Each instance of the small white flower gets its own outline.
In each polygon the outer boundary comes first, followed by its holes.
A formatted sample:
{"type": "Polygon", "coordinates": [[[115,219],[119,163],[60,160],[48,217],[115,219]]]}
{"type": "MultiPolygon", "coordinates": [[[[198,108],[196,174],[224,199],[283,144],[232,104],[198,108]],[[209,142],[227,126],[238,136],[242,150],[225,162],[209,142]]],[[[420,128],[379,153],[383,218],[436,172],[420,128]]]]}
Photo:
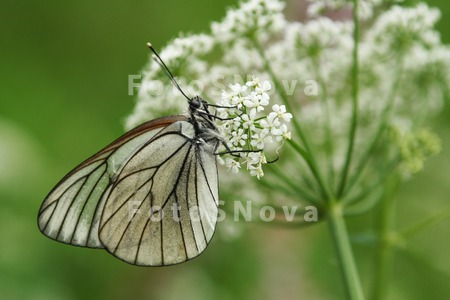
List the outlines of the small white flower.
{"type": "Polygon", "coordinates": [[[255,120],[257,116],[256,115],[257,112],[256,109],[251,109],[249,113],[248,114],[244,114],[239,118],[243,121],[242,124],[243,128],[246,129],[255,130],[255,120]]]}
{"type": "Polygon", "coordinates": [[[246,144],[246,140],[248,136],[241,127],[236,131],[232,131],[231,133],[231,137],[229,141],[235,146],[243,146],[246,144]]]}
{"type": "MultiPolygon", "coordinates": [[[[288,127],[284,124],[282,124],[280,128],[281,132],[281,138],[286,140],[290,140],[291,138],[291,133],[292,132],[288,131],[288,127]]],[[[282,139],[275,138],[279,141],[282,139]]]]}
{"type": "Polygon", "coordinates": [[[271,85],[269,81],[265,81],[259,84],[255,85],[255,91],[260,94],[264,94],[271,90],[271,85]]]}
{"type": "Polygon", "coordinates": [[[221,97],[222,99],[222,105],[227,106],[231,106],[230,104],[233,97],[234,97],[233,93],[229,93],[225,91],[222,91],[221,97]]]}
{"type": "Polygon", "coordinates": [[[260,82],[259,78],[255,77],[253,77],[251,81],[246,82],[246,85],[250,87],[254,87],[259,86],[260,82]]]}
{"type": "MultiPolygon", "coordinates": [[[[234,130],[238,130],[241,126],[243,122],[242,116],[243,118],[244,114],[243,113],[243,115],[235,117],[232,121],[231,119],[232,124],[231,129],[234,130]]],[[[226,122],[229,124],[231,123],[226,122]]]]}
{"type": "Polygon", "coordinates": [[[256,133],[253,135],[252,136],[251,143],[250,141],[251,146],[255,147],[258,149],[263,149],[266,143],[272,143],[273,141],[272,137],[268,135],[266,131],[261,131],[260,133],[256,133]]]}
{"type": "Polygon", "coordinates": [[[232,91],[234,95],[238,95],[243,93],[247,90],[247,86],[243,86],[238,83],[234,84],[230,84],[229,86],[232,91]]]}
{"type": "Polygon", "coordinates": [[[289,122],[292,118],[293,117],[291,113],[288,113],[287,114],[285,105],[280,105],[276,104],[272,106],[272,110],[276,113],[279,119],[283,119],[284,121],[289,122]]]}
{"type": "Polygon", "coordinates": [[[259,101],[256,94],[254,93],[252,93],[246,97],[243,102],[244,106],[248,108],[254,108],[258,107],[259,103],[259,101]]]}
{"type": "Polygon", "coordinates": [[[241,99],[242,97],[242,93],[244,93],[247,88],[247,86],[241,86],[241,85],[237,83],[238,84],[230,84],[229,87],[231,90],[231,92],[222,91],[222,105],[225,106],[234,106],[243,101],[241,99]]]}
{"type": "Polygon", "coordinates": [[[269,100],[270,98],[268,94],[267,93],[263,93],[259,95],[259,104],[262,106],[267,106],[269,104],[269,100]]]}
{"type": "Polygon", "coordinates": [[[250,166],[249,168],[250,174],[251,176],[255,176],[259,179],[264,176],[264,172],[263,172],[261,164],[256,166],[250,166]]]}
{"type": "Polygon", "coordinates": [[[241,166],[239,162],[232,158],[228,157],[225,160],[225,165],[228,169],[228,171],[230,171],[235,174],[238,173],[241,166]]]}
{"type": "Polygon", "coordinates": [[[264,106],[267,106],[269,102],[269,98],[268,94],[264,93],[265,94],[257,94],[256,92],[252,92],[247,96],[243,102],[244,106],[248,108],[255,108],[257,112],[263,111],[264,110],[264,106]]]}
{"type": "Polygon", "coordinates": [[[259,152],[249,152],[246,156],[245,162],[246,162],[248,168],[250,167],[248,166],[260,164],[262,159],[261,156],[261,151],[257,151],[259,152]]]}
{"type": "Polygon", "coordinates": [[[279,135],[282,133],[279,133],[279,126],[281,126],[281,124],[278,118],[277,113],[273,112],[271,112],[266,119],[261,120],[260,124],[261,124],[262,127],[268,129],[272,135],[279,135]]]}

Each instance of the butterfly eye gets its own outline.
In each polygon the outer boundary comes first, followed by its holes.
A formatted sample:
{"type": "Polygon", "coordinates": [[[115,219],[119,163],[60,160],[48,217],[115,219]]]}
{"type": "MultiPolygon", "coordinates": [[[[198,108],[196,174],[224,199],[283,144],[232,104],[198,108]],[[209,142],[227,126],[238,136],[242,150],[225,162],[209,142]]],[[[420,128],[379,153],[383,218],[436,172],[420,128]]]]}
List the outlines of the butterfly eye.
{"type": "Polygon", "coordinates": [[[200,97],[196,96],[195,97],[194,96],[190,102],[190,107],[195,110],[199,109],[202,105],[202,99],[200,97]]]}

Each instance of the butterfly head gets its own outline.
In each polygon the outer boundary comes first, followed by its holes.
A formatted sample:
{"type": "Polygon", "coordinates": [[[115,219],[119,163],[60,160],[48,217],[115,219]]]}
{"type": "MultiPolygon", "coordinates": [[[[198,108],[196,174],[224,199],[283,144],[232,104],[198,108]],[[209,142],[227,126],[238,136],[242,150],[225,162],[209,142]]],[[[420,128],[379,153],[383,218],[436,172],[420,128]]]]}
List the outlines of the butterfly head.
{"type": "Polygon", "coordinates": [[[208,102],[204,100],[204,99],[197,95],[198,96],[195,96],[189,100],[189,108],[192,113],[198,112],[199,110],[203,111],[208,112],[208,102]]]}
{"type": "Polygon", "coordinates": [[[211,114],[208,109],[209,103],[199,96],[193,96],[189,101],[189,110],[192,122],[197,123],[193,126],[197,127],[197,126],[211,129],[215,129],[215,125],[213,123],[213,119],[214,115],[211,114]]]}

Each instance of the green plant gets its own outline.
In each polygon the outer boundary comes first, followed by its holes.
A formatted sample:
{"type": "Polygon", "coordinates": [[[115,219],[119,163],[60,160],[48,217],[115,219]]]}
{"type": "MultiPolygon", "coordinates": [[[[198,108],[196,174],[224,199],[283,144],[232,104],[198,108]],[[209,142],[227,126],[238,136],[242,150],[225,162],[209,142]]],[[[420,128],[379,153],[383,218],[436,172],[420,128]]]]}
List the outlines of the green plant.
{"type": "MultiPolygon", "coordinates": [[[[211,24],[211,33],[183,36],[175,39],[161,52],[161,56],[173,71],[181,85],[189,89],[196,87],[198,93],[210,101],[222,98],[222,104],[230,103],[230,92],[223,92],[229,85],[234,93],[231,97],[249,97],[239,89],[256,74],[263,81],[269,81],[274,93],[270,94],[270,101],[283,105],[285,110],[292,115],[292,132],[283,136],[288,147],[267,149],[280,160],[264,166],[268,171],[252,172],[259,178],[265,175],[260,181],[252,180],[242,172],[224,179],[222,189],[232,188],[227,197],[251,201],[256,206],[271,205],[280,215],[285,204],[317,207],[321,220],[327,220],[334,241],[349,299],[363,299],[364,295],[353,256],[345,221],[345,216],[362,214],[379,206],[376,270],[373,299],[383,299],[385,295],[386,269],[390,248],[431,223],[449,216],[448,211],[426,219],[411,228],[391,234],[391,221],[393,197],[398,184],[421,170],[426,158],[440,151],[439,138],[423,125],[427,118],[440,110],[448,92],[447,87],[450,83],[450,49],[441,43],[439,36],[433,28],[439,17],[439,12],[422,3],[410,7],[394,5],[389,1],[376,0],[358,1],[312,1],[309,11],[311,19],[304,23],[286,21],[282,13],[284,4],[276,0],[252,0],[229,12],[221,22],[211,24]],[[339,10],[352,13],[353,17],[336,20],[325,16],[326,10],[339,10]]],[[[154,116],[181,111],[185,102],[179,94],[161,84],[164,77],[157,64],[150,64],[145,71],[135,111],[128,119],[127,126],[131,127],[154,116]]],[[[240,159],[229,159],[226,165],[237,173],[240,159]]],[[[248,145],[252,144],[253,134],[240,132],[240,136],[248,145]]],[[[297,226],[311,224],[305,218],[289,221],[297,226]]],[[[239,117],[234,111],[223,116],[239,117]]],[[[226,126],[227,122],[218,122],[219,126],[226,126]]]]}

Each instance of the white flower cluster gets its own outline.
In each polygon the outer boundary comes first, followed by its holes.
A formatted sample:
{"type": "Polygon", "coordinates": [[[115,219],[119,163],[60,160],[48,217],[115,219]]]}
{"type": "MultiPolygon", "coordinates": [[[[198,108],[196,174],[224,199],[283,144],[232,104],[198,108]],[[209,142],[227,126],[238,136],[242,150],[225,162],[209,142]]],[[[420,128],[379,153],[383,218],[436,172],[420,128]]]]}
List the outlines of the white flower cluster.
{"type": "Polygon", "coordinates": [[[214,36],[222,42],[228,42],[233,41],[240,37],[247,35],[248,36],[253,34],[258,31],[269,33],[272,33],[281,30],[285,24],[285,19],[282,13],[285,4],[279,1],[265,0],[251,0],[241,4],[240,10],[229,10],[226,16],[222,22],[214,22],[211,27],[214,36]]]}
{"type": "MultiPolygon", "coordinates": [[[[175,39],[159,53],[174,74],[179,84],[189,96],[200,95],[213,105],[220,101],[234,109],[219,112],[221,117],[233,117],[233,121],[226,121],[220,126],[229,126],[222,131],[232,149],[257,150],[270,145],[269,140],[275,144],[289,135],[283,115],[285,107],[272,105],[289,100],[290,110],[313,146],[320,170],[334,174],[339,174],[345,159],[351,115],[353,28],[351,17],[352,1],[340,0],[310,0],[310,10],[317,15],[305,22],[287,21],[283,15],[284,2],[277,0],[249,0],[228,11],[223,19],[212,24],[210,33],[183,36],[175,39]],[[263,82],[253,85],[235,84],[248,81],[249,74],[257,74],[259,78],[269,79],[275,83],[274,75],[278,81],[276,90],[269,94],[267,84],[263,82]],[[317,93],[309,95],[306,91],[308,81],[316,82],[317,93]],[[337,18],[321,13],[335,10],[343,11],[337,18]],[[192,86],[203,87],[194,92],[192,86]],[[270,95],[271,105],[264,93],[270,95]],[[260,119],[262,113],[268,114],[260,119]]],[[[450,48],[442,44],[434,27],[439,17],[439,12],[422,3],[412,6],[392,5],[393,0],[360,0],[360,19],[365,9],[364,27],[359,36],[359,119],[352,160],[357,163],[384,119],[389,127],[399,120],[407,120],[411,131],[421,127],[426,116],[439,110],[446,96],[443,87],[450,86],[450,48]]],[[[127,120],[127,127],[131,128],[147,120],[160,116],[186,111],[186,100],[171,84],[157,64],[152,61],[145,71],[135,111],[127,120]]],[[[244,164],[257,177],[263,160],[260,152],[242,152],[250,163],[230,157],[225,164],[234,172],[244,164]]],[[[284,170],[291,168],[289,161],[291,152],[285,151],[278,164],[284,170]]],[[[292,140],[302,145],[301,140],[293,125],[292,140]]],[[[382,148],[387,152],[395,151],[392,143],[385,143],[382,148]]],[[[296,177],[311,176],[308,172],[296,173],[292,170],[296,177]]],[[[377,164],[372,170],[378,173],[382,166],[377,164]]],[[[306,170],[308,166],[304,163],[298,169],[306,170]]]]}
{"type": "Polygon", "coordinates": [[[422,47],[429,48],[434,47],[440,44],[440,36],[436,31],[430,30],[436,23],[440,16],[440,12],[436,9],[431,9],[426,4],[422,3],[415,7],[406,9],[399,6],[395,6],[389,11],[380,16],[376,21],[367,35],[367,39],[372,43],[376,43],[378,46],[377,52],[385,53],[394,49],[407,53],[416,47],[422,47]]]}
{"type": "Polygon", "coordinates": [[[224,108],[217,108],[218,116],[222,121],[219,127],[230,153],[238,153],[238,155],[225,158],[226,159],[220,161],[227,166],[233,173],[237,173],[241,167],[241,164],[245,164],[251,175],[260,178],[265,175],[261,166],[267,163],[265,152],[267,144],[279,143],[277,150],[281,147],[281,141],[292,138],[287,126],[293,115],[287,112],[284,105],[274,104],[270,112],[266,111],[270,98],[268,93],[271,89],[271,84],[267,81],[260,82],[259,78],[255,77],[243,86],[238,83],[229,85],[230,91],[223,91],[222,96],[222,102],[218,103],[224,108]]]}
{"type": "MultiPolygon", "coordinates": [[[[344,0],[309,0],[310,4],[308,7],[308,14],[312,17],[319,16],[324,13],[328,10],[332,11],[344,9],[350,9],[353,5],[352,1],[344,0]]],[[[372,17],[374,13],[374,9],[384,3],[393,0],[359,0],[359,18],[364,20],[372,17]]],[[[401,2],[404,0],[397,0],[397,2],[401,2]]]]}

